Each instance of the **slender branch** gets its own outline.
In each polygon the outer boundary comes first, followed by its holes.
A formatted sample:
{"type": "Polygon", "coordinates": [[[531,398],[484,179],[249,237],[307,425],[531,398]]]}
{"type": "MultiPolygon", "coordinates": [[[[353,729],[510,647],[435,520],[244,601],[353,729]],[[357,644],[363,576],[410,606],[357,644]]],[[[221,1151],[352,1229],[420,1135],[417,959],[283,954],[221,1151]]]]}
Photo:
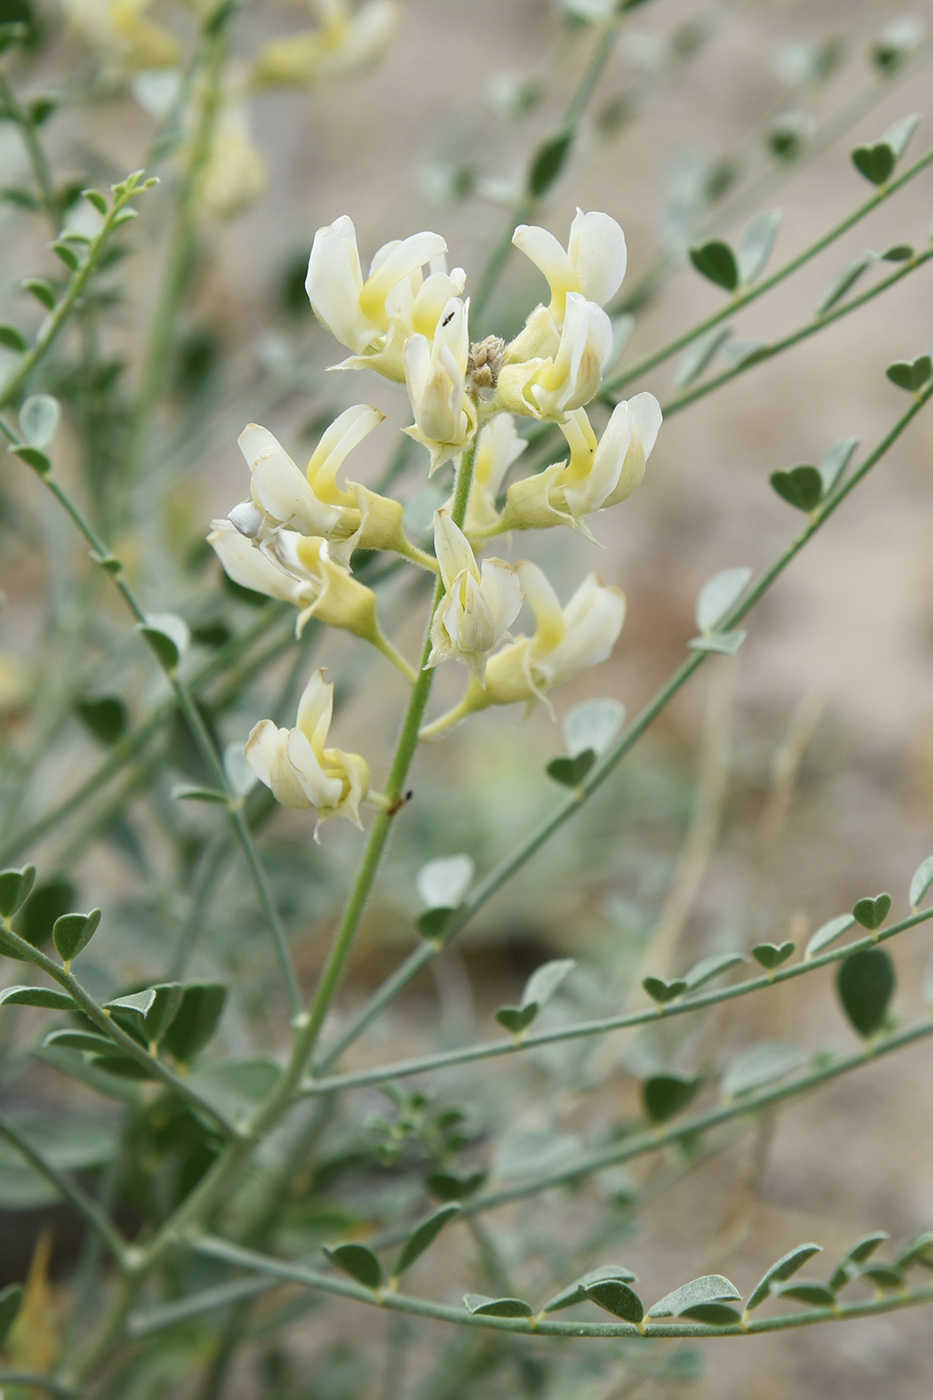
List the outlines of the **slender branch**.
{"type": "MultiPolygon", "coordinates": [[[[323,1074],[344,1051],[495,893],[570,819],[611,774],[662,711],[702,665],[709,653],[697,651],[691,653],[571,795],[558,804],[479,884],[446,924],[442,939],[422,942],[370,999],[315,1065],[315,1074],[323,1074]]],[[[768,590],[857,485],[886,454],[933,394],[932,381],[915,399],[854,473],[843,481],[812,514],[800,535],[788,546],[719,625],[722,630],[733,630],[768,590]]]]}
{"type": "Polygon", "coordinates": [[[5,73],[0,68],[0,103],[20,130],[35,182],[39,192],[42,207],[56,236],[59,231],[59,210],[50,169],[40,142],[37,137],[35,125],[28,111],[20,102],[17,95],[5,73]]]}
{"type": "Polygon", "coordinates": [[[6,1138],[29,1164],[35,1172],[49,1182],[56,1192],[78,1212],[99,1237],[121,1271],[126,1269],[126,1244],[100,1206],[76,1183],[70,1181],[61,1173],[35,1148],[20,1133],[5,1115],[0,1115],[0,1135],[6,1138]]]}
{"type": "Polygon", "coordinates": [[[67,1382],[58,1378],[28,1371],[0,1368],[0,1385],[23,1386],[43,1390],[53,1395],[65,1397],[73,1397],[76,1393],[74,1388],[67,1382]]]}

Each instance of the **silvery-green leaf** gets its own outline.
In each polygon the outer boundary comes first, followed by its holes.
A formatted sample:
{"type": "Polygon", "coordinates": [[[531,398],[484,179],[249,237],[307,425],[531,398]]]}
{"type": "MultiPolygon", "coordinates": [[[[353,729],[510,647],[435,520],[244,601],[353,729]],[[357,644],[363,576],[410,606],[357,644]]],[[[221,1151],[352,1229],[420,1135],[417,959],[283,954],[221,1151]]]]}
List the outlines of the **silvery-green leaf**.
{"type": "Polygon", "coordinates": [[[933,854],[922,862],[915,872],[910,883],[909,900],[911,907],[916,910],[933,882],[933,854]]]}
{"type": "Polygon", "coordinates": [[[181,88],[182,74],[178,68],[148,68],[137,74],[132,80],[131,89],[134,97],[141,107],[152,117],[160,119],[168,115],[177,99],[181,88]]]}
{"type": "Polygon", "coordinates": [[[700,337],[689,346],[678,364],[672,379],[675,388],[685,389],[700,375],[732,334],[732,326],[716,326],[700,337]]]}
{"type": "Polygon", "coordinates": [[[245,796],[257,782],[256,776],[246,760],[244,743],[240,741],[233,741],[225,747],[223,755],[223,766],[231,789],[236,796],[245,796]]]}
{"type": "Polygon", "coordinates": [[[709,1275],[695,1279],[676,1289],[654,1304],[648,1311],[647,1316],[651,1318],[681,1315],[684,1310],[704,1303],[727,1302],[741,1299],[741,1295],[731,1281],[720,1275],[709,1275]]]}
{"type": "Polygon", "coordinates": [[[898,161],[904,153],[921,119],[920,113],[914,113],[894,123],[884,134],[880,139],[893,150],[898,161]]]}
{"type": "Polygon", "coordinates": [[[576,965],[575,959],[565,958],[550,961],[542,965],[533,972],[525,986],[521,1004],[523,1008],[535,1003],[539,1009],[549,1001],[563,981],[576,965]]]}
{"type": "Polygon", "coordinates": [[[136,624],[145,637],[163,665],[173,668],[185,653],[190,642],[190,631],[184,620],[175,613],[148,614],[144,623],[136,624]]]}
{"type": "Polygon", "coordinates": [[[702,587],[697,599],[695,614],[697,626],[703,634],[712,633],[732,610],[745,592],[752,577],[753,570],[745,565],[720,571],[709,579],[702,587]]]}
{"type": "Polygon", "coordinates": [[[36,394],[28,397],[23,403],[18,416],[19,424],[24,440],[30,445],[37,448],[45,448],[54,438],[61,420],[61,408],[58,400],[49,394],[36,394]]]}
{"type": "Polygon", "coordinates": [[[819,928],[810,939],[805,950],[805,958],[812,957],[827,947],[844,933],[855,925],[856,921],[852,914],[844,914],[830,920],[819,928]]]}
{"type": "Polygon", "coordinates": [[[788,1252],[768,1269],[749,1297],[746,1306],[746,1311],[751,1311],[761,1304],[770,1294],[772,1284],[785,1282],[816,1254],[822,1251],[822,1247],[813,1243],[805,1243],[788,1252]]]}
{"type": "Polygon", "coordinates": [[[764,342],[753,340],[732,341],[723,346],[721,352],[723,359],[733,366],[742,364],[752,359],[765,349],[764,342]]]}
{"type": "Polygon", "coordinates": [[[743,1053],[730,1065],[724,1076],[722,1083],[723,1095],[728,1098],[734,1098],[756,1090],[783,1078],[802,1066],[807,1060],[806,1052],[797,1047],[779,1042],[761,1042],[743,1053]]]}
{"type": "Polygon", "coordinates": [[[770,258],[783,217],[783,210],[775,208],[760,215],[751,223],[740,241],[738,252],[738,262],[741,281],[743,285],[751,284],[760,275],[770,258]]]}
{"type": "Polygon", "coordinates": [[[565,716],[563,722],[563,734],[569,755],[573,757],[589,749],[599,756],[605,752],[621,730],[625,722],[626,711],[623,703],[611,698],[603,698],[586,701],[572,707],[565,716]]]}
{"type": "Polygon", "coordinates": [[[455,908],[461,904],[474,877],[475,869],[473,860],[468,854],[461,854],[435,859],[422,866],[416,877],[416,888],[419,895],[428,908],[455,908]]]}
{"type": "Polygon", "coordinates": [[[859,436],[852,436],[838,441],[831,446],[818,465],[823,484],[824,497],[830,493],[841,478],[861,440],[859,436]]]}
{"type": "Polygon", "coordinates": [[[144,1019],[156,1001],[157,993],[154,988],[147,988],[142,991],[114,999],[106,1004],[107,1009],[124,1009],[138,1012],[144,1019]]]}
{"type": "Polygon", "coordinates": [[[608,1280],[617,1280],[628,1283],[637,1281],[635,1274],[624,1266],[607,1265],[588,1272],[550,1299],[541,1310],[545,1313],[554,1312],[579,1303],[585,1300],[584,1288],[589,1285],[608,1280]]]}
{"type": "Polygon", "coordinates": [[[839,302],[864,273],[876,260],[874,253],[867,251],[845,267],[832,280],[815,308],[815,316],[823,315],[839,302]]]}
{"type": "Polygon", "coordinates": [[[469,1312],[474,1315],[507,1318],[531,1318],[534,1314],[534,1309],[524,1300],[509,1297],[497,1298],[471,1293],[464,1295],[464,1303],[469,1312]]]}
{"type": "Polygon", "coordinates": [[[701,960],[682,976],[689,990],[694,990],[717,977],[732,968],[748,961],[742,953],[731,953],[711,956],[701,960]]]}

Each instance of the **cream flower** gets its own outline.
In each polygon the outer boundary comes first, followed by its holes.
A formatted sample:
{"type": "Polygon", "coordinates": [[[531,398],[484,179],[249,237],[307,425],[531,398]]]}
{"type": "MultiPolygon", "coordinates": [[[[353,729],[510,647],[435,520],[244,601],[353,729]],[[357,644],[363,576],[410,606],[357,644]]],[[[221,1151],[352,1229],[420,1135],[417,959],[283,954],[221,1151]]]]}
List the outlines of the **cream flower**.
{"type": "Polygon", "coordinates": [[[431,667],[450,659],[459,660],[473,672],[477,684],[482,687],[488,654],[500,641],[521,608],[522,588],[516,571],[504,560],[484,559],[481,570],[466,538],[444,509],[435,512],[435,548],[442,578],[446,591],[435,612],[431,629],[432,650],[426,665],[431,667]]]}
{"type": "Polygon", "coordinates": [[[413,334],[406,340],[404,351],[405,379],[415,421],[405,432],[429,449],[431,455],[429,476],[442,464],[462,451],[476,431],[477,413],[475,405],[465,389],[469,355],[468,304],[455,297],[449,300],[432,340],[421,334],[413,334]]]}
{"type": "Polygon", "coordinates": [[[339,415],[324,433],[309,462],[306,473],[302,473],[271,432],[257,424],[249,424],[237,440],[251,472],[250,499],[232,510],[229,518],[242,535],[261,543],[273,532],[284,528],[306,536],[319,536],[329,541],[331,559],[346,567],[354,548],[408,549],[401,525],[403,509],[401,503],[381,496],[356,483],[347,483],[346,491],[337,487],[336,476],[346,457],[385,417],[379,410],[366,405],[355,405],[339,415]]]}
{"type": "Polygon", "coordinates": [[[267,180],[266,163],[252,140],[246,108],[242,103],[230,102],[219,114],[213,135],[209,157],[201,173],[198,191],[200,203],[210,214],[222,219],[232,218],[257,201],[265,191],[267,180]]]}
{"type": "Polygon", "coordinates": [[[332,718],[333,686],[323,681],[323,670],[317,670],[311,678],[299,702],[296,728],[290,729],[278,728],[271,719],[262,720],[252,730],[246,743],[246,760],[256,776],[267,786],[282,805],[298,809],[317,808],[319,818],[314,836],[317,841],[320,823],[339,814],[360,828],[359,805],[369,791],[370,769],[362,756],[324,747],[332,718]]]}
{"type": "Polygon", "coordinates": [[[98,52],[117,76],[125,77],[147,69],[173,66],[182,60],[182,48],[176,36],[166,29],[145,19],[143,15],[151,0],[62,0],[62,6],[70,25],[87,45],[98,52]]]}
{"type": "Polygon", "coordinates": [[[661,422],[661,408],[652,394],[645,392],[616,405],[601,439],[597,440],[584,409],[572,411],[560,426],[572,451],[568,462],[556,463],[536,475],[514,483],[508,493],[505,509],[495,529],[499,533],[514,529],[541,529],[564,523],[592,537],[583,522],[586,516],[627,499],[642,481],[646,468],[646,461],[656,441],[661,422]]]}
{"type": "Polygon", "coordinates": [[[601,384],[603,371],[612,351],[612,329],[608,316],[601,308],[578,293],[571,292],[566,294],[566,311],[558,345],[554,354],[546,358],[538,357],[514,363],[515,342],[507,350],[509,362],[498,372],[498,401],[507,412],[560,422],[570,412],[585,405],[594,398],[601,384]]]}
{"type": "Polygon", "coordinates": [[[596,212],[584,213],[579,207],[571,224],[567,251],[552,234],[541,227],[522,225],[516,228],[512,241],[544,274],[549,284],[552,296],[549,309],[559,329],[563,323],[567,293],[577,293],[602,307],[615,295],[622,283],[627,266],[627,252],[624,234],[618,223],[606,213],[596,212]]]}
{"type": "Polygon", "coordinates": [[[482,429],[478,435],[470,493],[465,519],[464,530],[468,537],[474,533],[493,529],[500,519],[496,501],[508,469],[528,444],[516,432],[514,419],[509,414],[500,414],[482,429]]]}
{"type": "Polygon", "coordinates": [[[313,616],[327,625],[347,630],[375,644],[380,635],[376,619],[376,593],[353,578],[348,570],[330,558],[327,541],[319,537],[308,538],[283,529],[270,537],[261,548],[257,548],[227,520],[218,520],[208,538],[228,576],[242,587],[291,604],[300,609],[296,624],[296,635],[300,636],[308,620],[313,616]]]}
{"type": "Polygon", "coordinates": [[[261,87],[295,87],[312,88],[369,70],[383,58],[396,32],[401,16],[400,7],[391,0],[371,0],[355,11],[345,0],[311,0],[319,21],[319,28],[265,43],[259,51],[252,75],[253,85],[261,87]]]}
{"type": "MultiPolygon", "coordinates": [[[[393,335],[393,311],[397,319],[403,307],[408,306],[414,316],[414,304],[423,285],[432,281],[422,279],[421,268],[446,254],[446,243],[440,235],[426,231],[383,246],[373,258],[368,279],[363,279],[353,220],[343,215],[332,224],[318,229],[314,237],[305,286],[315,315],[340,343],[354,351],[356,357],[344,362],[343,367],[358,368],[365,364],[400,382],[405,378],[401,354],[405,336],[415,328],[402,326],[401,344],[398,328],[393,335]]],[[[431,285],[418,309],[430,321],[428,307],[441,306],[437,283],[431,285]]],[[[452,274],[448,288],[463,288],[462,274],[452,274]]],[[[447,277],[439,266],[435,275],[447,277]]]]}

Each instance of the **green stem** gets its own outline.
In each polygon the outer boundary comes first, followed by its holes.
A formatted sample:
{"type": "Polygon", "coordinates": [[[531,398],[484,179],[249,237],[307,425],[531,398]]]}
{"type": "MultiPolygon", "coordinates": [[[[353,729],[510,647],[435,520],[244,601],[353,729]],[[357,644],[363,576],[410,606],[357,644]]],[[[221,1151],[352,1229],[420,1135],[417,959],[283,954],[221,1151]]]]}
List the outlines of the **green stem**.
{"type": "Polygon", "coordinates": [[[120,1270],[124,1272],[126,1265],[126,1244],[97,1203],[76,1183],[71,1182],[50,1163],[19,1132],[5,1116],[0,1115],[0,1136],[5,1137],[37,1173],[52,1185],[59,1195],[81,1215],[106,1247],[120,1270]]]}
{"type": "MultiPolygon", "coordinates": [[[[445,945],[562,826],[605,781],[668,704],[702,665],[709,652],[692,652],[575,791],[561,803],[483,879],[444,927],[445,945]]],[[[920,394],[860,466],[813,514],[801,534],[789,545],[720,624],[721,631],[733,629],[769,589],[854,488],[885,455],[933,394],[933,381],[920,394]]],[[[422,942],[361,1009],[315,1066],[315,1074],[323,1074],[389,1003],[428,965],[443,945],[433,942],[422,942]]]]}
{"type": "Polygon", "coordinates": [[[933,907],[921,911],[880,932],[875,932],[831,951],[724,988],[679,997],[669,1002],[631,1013],[579,1022],[520,1038],[510,1037],[378,1066],[372,1068],[310,1081],[305,1086],[306,1094],[321,1095],[372,1085],[486,1059],[503,1057],[548,1045],[597,1036],[618,1030],[654,1024],[659,1020],[711,1007],[796,978],[845,959],[856,952],[873,947],[933,918],[933,907]]]}
{"type": "Polygon", "coordinates": [[[53,1376],[47,1376],[32,1372],[13,1369],[0,1368],[0,1385],[32,1387],[56,1396],[71,1397],[75,1395],[73,1387],[68,1383],[53,1376]]]}
{"type": "Polygon", "coordinates": [[[59,211],[50,170],[43,150],[36,133],[36,129],[27,109],[23,107],[5,73],[0,69],[0,104],[5,107],[20,130],[34,178],[41,198],[41,202],[55,235],[59,233],[59,211]]]}

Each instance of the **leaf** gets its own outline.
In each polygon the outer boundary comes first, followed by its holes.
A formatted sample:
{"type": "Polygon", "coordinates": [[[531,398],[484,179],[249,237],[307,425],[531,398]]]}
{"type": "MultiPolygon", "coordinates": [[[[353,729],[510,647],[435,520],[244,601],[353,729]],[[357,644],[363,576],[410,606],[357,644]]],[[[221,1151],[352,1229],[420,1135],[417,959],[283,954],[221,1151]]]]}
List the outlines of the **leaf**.
{"type": "Polygon", "coordinates": [[[569,958],[550,960],[538,967],[529,977],[523,992],[521,1006],[534,1004],[540,1009],[548,1003],[565,979],[576,966],[576,960],[569,958]]]}
{"type": "Polygon", "coordinates": [[[689,250],[690,260],[698,272],[712,282],[730,292],[735,291],[739,284],[739,266],[732,248],[724,240],[713,239],[702,244],[693,246],[689,250]]]}
{"type": "Polygon", "coordinates": [[[687,988],[686,982],[682,978],[669,981],[656,977],[648,977],[642,980],[643,988],[653,1000],[659,1004],[663,1005],[681,995],[687,988]]]}
{"type": "Polygon", "coordinates": [[[605,752],[619,733],[625,723],[626,709],[622,703],[612,698],[601,698],[582,702],[572,707],[565,715],[562,727],[564,739],[570,756],[575,757],[588,750],[599,756],[605,752]]]}
{"type": "Polygon", "coordinates": [[[19,411],[18,418],[20,429],[25,440],[30,445],[40,449],[46,447],[54,438],[61,420],[61,407],[58,400],[49,394],[34,394],[26,398],[19,411]]]}
{"type": "Polygon", "coordinates": [[[495,1018],[500,1025],[514,1036],[521,1034],[534,1020],[538,1013],[538,1007],[534,1004],[522,1007],[508,1006],[500,1006],[495,1013],[495,1018]]]}
{"type": "Polygon", "coordinates": [[[105,196],[98,190],[92,188],[86,188],[81,193],[83,198],[87,200],[101,215],[106,215],[108,208],[108,204],[105,196]]]}
{"type": "Polygon", "coordinates": [[[77,701],[74,708],[77,715],[96,738],[108,746],[117,742],[127,730],[128,718],[125,702],[117,696],[102,696],[77,701]]]}
{"type": "Polygon", "coordinates": [[[74,248],[67,242],[63,240],[56,240],[49,243],[48,247],[71,272],[77,271],[80,265],[80,258],[74,248]]]}
{"type": "Polygon", "coordinates": [[[750,1295],[746,1305],[746,1311],[754,1310],[769,1296],[772,1284],[781,1283],[787,1280],[815,1255],[822,1251],[822,1247],[813,1243],[806,1243],[795,1248],[784,1255],[769,1268],[750,1295]]]}
{"type": "Polygon", "coordinates": [[[851,153],[851,159],[857,170],[870,182],[878,186],[884,185],[893,171],[897,162],[897,154],[884,140],[872,145],[861,145],[854,148],[851,153]]]}
{"type": "Polygon", "coordinates": [[[176,800],[192,800],[227,805],[230,799],[227,794],[220,790],[187,783],[181,782],[173,784],[171,791],[171,797],[176,800]]]}
{"type": "MultiPolygon", "coordinates": [[[[229,1120],[245,1127],[274,1091],[281,1081],[282,1069],[276,1061],[265,1057],[225,1061],[196,1070],[190,1077],[189,1082],[210,1106],[229,1120]]],[[[154,1010],[158,1016],[158,1004],[154,1010]]]]}
{"type": "Polygon", "coordinates": [[[882,1026],[896,983],[893,962],[885,949],[873,948],[854,952],[841,963],[836,979],[837,991],[844,1010],[854,1028],[863,1037],[870,1037],[882,1026]]]}
{"type": "Polygon", "coordinates": [[[470,1313],[476,1316],[485,1316],[505,1318],[529,1318],[534,1316],[534,1309],[524,1300],[509,1297],[493,1298],[483,1295],[469,1293],[464,1296],[464,1303],[470,1313]]]}
{"type": "Polygon", "coordinates": [[[764,1041],[759,1043],[743,1053],[729,1066],[723,1078],[722,1085],[723,1094],[728,1098],[735,1098],[758,1089],[783,1078],[803,1065],[807,1058],[806,1053],[797,1047],[785,1043],[764,1041]]]}
{"type": "Polygon", "coordinates": [[[36,870],[35,866],[30,864],[18,869],[8,869],[0,872],[0,916],[10,917],[15,913],[29,896],[35,880],[36,870]]]}
{"type": "Polygon", "coordinates": [[[688,645],[692,650],[728,655],[735,655],[746,639],[747,633],[741,629],[732,631],[711,633],[689,640],[688,645]]]}
{"type": "Polygon", "coordinates": [[[917,392],[927,383],[933,373],[933,360],[929,354],[921,354],[909,361],[897,361],[887,366],[886,373],[890,381],[898,387],[911,392],[917,392]]]}
{"type": "Polygon", "coordinates": [[[933,1249],[933,1231],[924,1231],[908,1240],[897,1253],[894,1260],[894,1266],[903,1271],[916,1262],[928,1262],[928,1257],[933,1249]]]}
{"type": "Polygon", "coordinates": [[[749,226],[741,240],[738,253],[738,264],[741,281],[744,286],[754,282],[763,271],[771,255],[783,217],[783,210],[776,208],[760,215],[749,226]]]}
{"type": "Polygon", "coordinates": [[[770,971],[775,969],[789,959],[795,951],[795,943],[791,941],[785,941],[778,945],[767,943],[756,945],[752,950],[752,955],[761,966],[770,971]]]}
{"type": "Polygon", "coordinates": [[[71,1077],[96,1092],[119,1100],[124,1103],[139,1107],[141,1102],[141,1093],[139,1084],[105,1071],[101,1066],[105,1063],[109,1066],[113,1064],[114,1060],[87,1060],[77,1051],[53,1045],[35,1047],[31,1052],[32,1057],[71,1077]]]}
{"type": "Polygon", "coordinates": [[[855,435],[838,441],[831,446],[821,461],[818,468],[823,482],[823,493],[824,497],[830,494],[843,475],[861,439],[855,435]]]}
{"type": "Polygon", "coordinates": [[[172,613],[149,614],[145,622],[137,624],[137,629],[146,639],[162,665],[169,669],[176,667],[181,657],[186,651],[190,641],[190,631],[183,619],[172,613]]]}
{"type": "Polygon", "coordinates": [[[469,855],[462,853],[429,861],[420,868],[415,881],[418,894],[428,908],[454,909],[461,904],[474,878],[475,872],[474,862],[469,855]]]}
{"type": "Polygon", "coordinates": [[[463,1177],[447,1172],[432,1172],[427,1177],[425,1183],[430,1193],[439,1199],[452,1202],[464,1200],[481,1188],[487,1178],[484,1172],[476,1172],[463,1177]]]}
{"type": "Polygon", "coordinates": [[[741,1299],[741,1295],[730,1280],[720,1275],[708,1275],[695,1279],[676,1289],[654,1304],[648,1311],[647,1316],[651,1318],[681,1315],[685,1310],[706,1303],[721,1303],[741,1299]]]}
{"type": "Polygon", "coordinates": [[[21,331],[14,326],[6,323],[0,323],[0,345],[19,353],[25,352],[28,347],[28,341],[21,331]]]}
{"type": "Polygon", "coordinates": [[[812,957],[826,948],[843,934],[854,926],[856,921],[852,914],[844,914],[836,917],[826,922],[812,935],[805,948],[805,959],[812,957]]]}
{"type": "Polygon", "coordinates": [[[734,608],[745,592],[752,577],[753,570],[745,565],[724,570],[711,577],[702,587],[697,599],[695,611],[696,624],[702,634],[712,633],[734,608]]]}
{"type": "Polygon", "coordinates": [[[900,1288],[904,1283],[902,1271],[893,1265],[879,1261],[868,1264],[858,1269],[855,1276],[859,1278],[866,1278],[875,1285],[882,1288],[900,1288]]]}
{"type": "Polygon", "coordinates": [[[770,483],[777,494],[794,507],[806,511],[812,511],[819,503],[823,494],[823,478],[817,467],[807,464],[801,464],[788,471],[777,471],[771,474],[770,483]]]}
{"type": "Polygon", "coordinates": [[[70,1049],[103,1058],[125,1054],[118,1046],[104,1035],[77,1029],[59,1029],[50,1032],[43,1040],[43,1046],[70,1049]]]}
{"type": "Polygon", "coordinates": [[[77,893],[72,883],[63,877],[51,877],[36,885],[16,916],[14,922],[14,929],[20,936],[35,947],[40,947],[52,937],[54,924],[58,917],[70,911],[77,899],[77,893]]]}
{"type": "Polygon", "coordinates": [[[9,1284],[0,1291],[0,1346],[3,1345],[20,1309],[23,1297],[23,1288],[17,1284],[9,1284]]]}
{"type": "Polygon", "coordinates": [[[684,389],[696,380],[732,335],[734,329],[729,326],[716,326],[703,335],[697,338],[687,350],[677,365],[672,381],[675,388],[684,389]]]}
{"type": "Polygon", "coordinates": [[[43,477],[49,476],[51,469],[51,463],[49,457],[37,447],[27,446],[11,446],[9,450],[11,454],[16,456],[43,477]]]}
{"type": "Polygon", "coordinates": [[[357,1243],[347,1243],[332,1248],[325,1248],[323,1252],[335,1266],[365,1287],[375,1291],[380,1288],[382,1281],[382,1273],[379,1261],[375,1254],[365,1246],[357,1243]]]}
{"type": "MultiPolygon", "coordinates": [[[[61,1106],[55,1115],[17,1114],[14,1120],[18,1132],[33,1150],[61,1173],[86,1172],[108,1165],[119,1150],[119,1134],[117,1120],[112,1118],[108,1121],[97,1114],[92,1118],[77,1118],[66,1116],[61,1106]]],[[[56,1188],[37,1174],[12,1145],[4,1141],[0,1146],[0,1197],[7,1212],[47,1205],[60,1199],[56,1188]]]]}
{"type": "Polygon", "coordinates": [[[574,129],[571,127],[561,132],[541,145],[533,157],[529,170],[527,186],[529,194],[536,198],[543,196],[558,178],[568,158],[574,138],[574,129]]]}
{"type": "Polygon", "coordinates": [[[902,157],[921,119],[921,115],[917,112],[900,119],[887,129],[882,138],[883,142],[892,149],[897,160],[902,157]]]}
{"type": "Polygon", "coordinates": [[[692,991],[720,976],[727,971],[748,961],[742,953],[729,953],[727,954],[715,955],[702,959],[683,975],[683,979],[686,983],[688,990],[692,991]]]}
{"type": "Polygon", "coordinates": [[[55,307],[57,299],[56,289],[51,282],[41,278],[27,278],[22,281],[22,288],[36,298],[44,308],[50,310],[55,307]]]}
{"type": "Polygon", "coordinates": [[[188,1063],[206,1045],[216,1031],[225,1005],[227,990],[223,984],[217,983],[186,984],[182,994],[181,1003],[163,1039],[163,1047],[181,1063],[188,1063]]]}
{"type": "Polygon", "coordinates": [[[439,907],[424,911],[416,920],[416,925],[424,938],[431,940],[442,940],[444,932],[453,915],[457,914],[457,909],[448,907],[439,907]]]}
{"type": "Polygon", "coordinates": [[[933,854],[924,860],[917,869],[912,878],[909,891],[909,902],[912,908],[916,911],[933,882],[933,854]]]}
{"type": "Polygon", "coordinates": [[[56,989],[31,986],[11,986],[0,991],[0,1004],[26,1005],[51,1009],[73,1011],[77,1008],[72,998],[65,993],[56,989]]]}
{"type": "Polygon", "coordinates": [[[626,1282],[636,1282],[636,1275],[624,1266],[606,1265],[587,1273],[562,1290],[547,1302],[542,1309],[542,1313],[550,1313],[583,1302],[586,1296],[585,1289],[590,1285],[611,1280],[626,1282]]]}
{"type": "Polygon", "coordinates": [[[771,1291],[774,1297],[788,1297],[818,1307],[832,1307],[835,1302],[835,1291],[826,1284],[819,1281],[801,1279],[775,1285],[771,1291]]]}
{"type": "Polygon", "coordinates": [[[448,1223],[459,1213],[459,1206],[451,1204],[442,1207],[424,1220],[416,1227],[402,1248],[392,1272],[392,1277],[397,1278],[410,1268],[414,1263],[429,1247],[448,1223]]]}
{"type": "Polygon", "coordinates": [[[673,1117],[684,1108],[694,1097],[702,1082],[700,1077],[689,1078],[672,1074],[661,1074],[649,1078],[642,1083],[641,1094],[646,1114],[653,1123],[662,1123],[673,1117]]]}
{"type": "Polygon", "coordinates": [[[122,996],[105,1003],[106,1010],[128,1010],[138,1013],[144,1020],[157,1001],[157,991],[151,987],[142,991],[122,996]]]}
{"type": "Polygon", "coordinates": [[[735,1308],[723,1303],[712,1302],[697,1304],[682,1311],[680,1315],[685,1318],[715,1326],[723,1326],[734,1325],[741,1321],[741,1312],[735,1308]]]}
{"type": "Polygon", "coordinates": [[[586,1298],[613,1315],[638,1326],[643,1321],[645,1310],[641,1298],[626,1282],[616,1278],[597,1281],[580,1287],[586,1298]]]}
{"type": "Polygon", "coordinates": [[[866,252],[846,267],[833,278],[815,309],[815,315],[820,316],[827,312],[843,298],[846,293],[875,261],[874,254],[866,252]]]}
{"type": "Polygon", "coordinates": [[[752,340],[731,341],[722,347],[722,356],[730,365],[735,366],[748,364],[760,356],[761,352],[767,349],[764,342],[752,340]]]}
{"type": "Polygon", "coordinates": [[[561,756],[550,761],[546,766],[546,774],[559,784],[572,788],[578,787],[595,764],[597,756],[593,749],[586,749],[572,757],[561,756]]]}
{"type": "Polygon", "coordinates": [[[872,931],[876,930],[882,926],[890,910],[892,901],[890,894],[884,893],[873,899],[868,897],[859,900],[853,907],[852,913],[856,921],[864,927],[872,931]]]}
{"type": "Polygon", "coordinates": [[[842,1287],[852,1277],[859,1272],[857,1266],[863,1264],[877,1248],[890,1237],[886,1231],[875,1231],[862,1236],[850,1249],[834,1271],[829,1282],[829,1287],[835,1291],[842,1287]]]}
{"type": "Polygon", "coordinates": [[[64,963],[70,963],[88,944],[99,926],[102,917],[100,908],[95,908],[87,914],[69,913],[59,916],[54,923],[52,933],[55,946],[64,963]]]}

